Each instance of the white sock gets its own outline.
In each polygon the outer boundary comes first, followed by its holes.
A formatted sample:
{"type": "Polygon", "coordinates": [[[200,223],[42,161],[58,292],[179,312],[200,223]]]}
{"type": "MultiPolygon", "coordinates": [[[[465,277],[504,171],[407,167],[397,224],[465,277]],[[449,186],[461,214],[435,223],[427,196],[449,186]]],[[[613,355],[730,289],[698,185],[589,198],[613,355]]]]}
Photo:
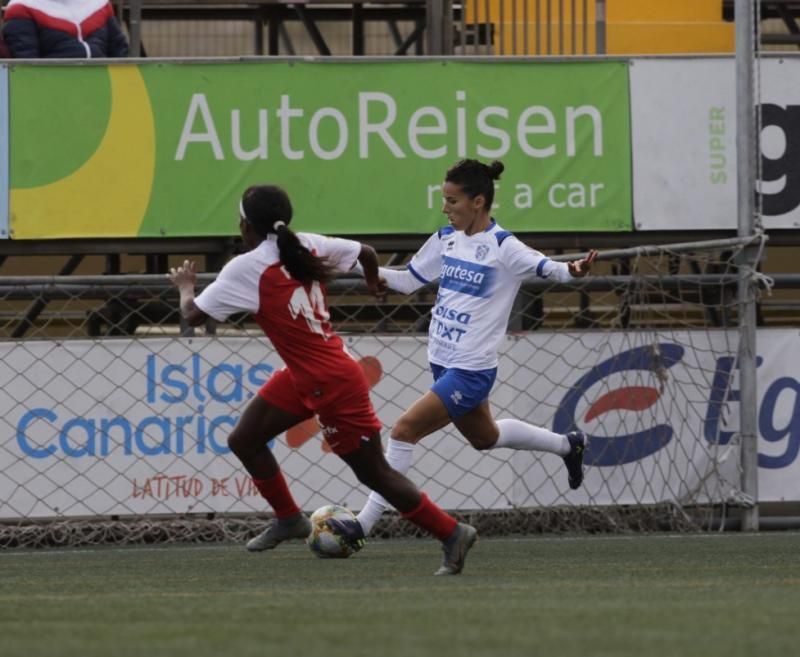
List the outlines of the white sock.
{"type": "MultiPolygon", "coordinates": [[[[391,467],[402,474],[406,474],[410,468],[413,456],[414,444],[402,442],[389,438],[385,457],[391,467]]],[[[369,535],[373,527],[377,523],[385,509],[391,505],[379,494],[373,491],[369,496],[364,508],[357,515],[357,519],[361,525],[365,536],[369,535]]]]}
{"type": "Polygon", "coordinates": [[[557,434],[546,429],[539,427],[514,419],[503,419],[496,422],[499,429],[499,437],[493,448],[501,447],[519,450],[536,451],[544,451],[564,456],[568,454],[570,450],[569,442],[565,435],[557,434]]]}

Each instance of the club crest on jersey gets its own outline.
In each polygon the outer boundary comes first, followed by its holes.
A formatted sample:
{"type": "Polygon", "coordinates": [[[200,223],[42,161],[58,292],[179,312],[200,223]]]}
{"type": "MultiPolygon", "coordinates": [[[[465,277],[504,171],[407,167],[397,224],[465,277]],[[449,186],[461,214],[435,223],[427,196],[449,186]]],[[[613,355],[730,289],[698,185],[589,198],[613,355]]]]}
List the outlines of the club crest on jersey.
{"type": "Polygon", "coordinates": [[[478,245],[475,252],[475,256],[476,260],[481,261],[485,259],[489,252],[489,247],[486,245],[478,245]]]}

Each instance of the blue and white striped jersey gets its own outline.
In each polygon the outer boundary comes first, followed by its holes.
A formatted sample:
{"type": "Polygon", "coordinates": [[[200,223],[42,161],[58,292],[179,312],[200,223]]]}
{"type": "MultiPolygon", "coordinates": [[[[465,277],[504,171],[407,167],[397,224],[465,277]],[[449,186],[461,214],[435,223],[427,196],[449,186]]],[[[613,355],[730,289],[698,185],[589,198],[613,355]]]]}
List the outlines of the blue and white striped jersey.
{"type": "Polygon", "coordinates": [[[522,281],[534,275],[562,282],[571,280],[567,265],[552,260],[527,246],[492,220],[490,226],[481,233],[470,235],[447,226],[432,235],[414,256],[405,270],[379,269],[391,289],[409,293],[439,278],[439,288],[429,329],[428,354],[429,361],[444,367],[471,370],[489,369],[498,366],[498,346],[506,332],[511,308],[522,281]]]}

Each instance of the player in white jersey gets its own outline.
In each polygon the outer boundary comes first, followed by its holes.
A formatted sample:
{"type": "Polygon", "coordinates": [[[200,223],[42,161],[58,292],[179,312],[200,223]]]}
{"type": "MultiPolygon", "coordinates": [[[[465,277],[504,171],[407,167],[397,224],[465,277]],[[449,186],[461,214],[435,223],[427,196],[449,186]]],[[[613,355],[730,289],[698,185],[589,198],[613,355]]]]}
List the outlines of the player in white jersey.
{"type": "MultiPolygon", "coordinates": [[[[476,160],[462,160],[448,170],[443,188],[443,210],[450,224],[433,234],[415,254],[405,270],[379,269],[388,288],[408,294],[439,278],[439,288],[429,327],[428,356],[435,384],[402,415],[392,429],[386,452],[388,463],[403,474],[410,468],[415,443],[451,422],[477,450],[503,448],[556,453],[565,459],[570,487],[575,490],[582,484],[585,435],[577,431],[564,436],[513,418],[494,421],[487,398],[496,378],[499,345],[506,333],[511,308],[522,281],[532,275],[562,282],[587,275],[598,253],[592,249],[585,258],[567,263],[556,262],[528,247],[497,224],[490,214],[494,196],[494,182],[505,168],[499,161],[486,165],[476,160]]],[[[329,521],[330,525],[356,547],[360,547],[388,503],[374,491],[355,521],[329,521]]]]}

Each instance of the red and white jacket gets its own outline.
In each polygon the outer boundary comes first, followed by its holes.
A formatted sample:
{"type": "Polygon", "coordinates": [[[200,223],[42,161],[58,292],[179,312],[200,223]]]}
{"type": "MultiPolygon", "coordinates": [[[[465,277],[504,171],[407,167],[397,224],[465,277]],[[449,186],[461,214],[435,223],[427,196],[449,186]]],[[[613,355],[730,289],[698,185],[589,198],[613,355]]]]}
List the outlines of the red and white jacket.
{"type": "Polygon", "coordinates": [[[125,57],[128,53],[128,42],[114,14],[113,8],[108,0],[11,0],[5,9],[4,18],[3,36],[12,56],[16,58],[70,58],[125,57]]]}

